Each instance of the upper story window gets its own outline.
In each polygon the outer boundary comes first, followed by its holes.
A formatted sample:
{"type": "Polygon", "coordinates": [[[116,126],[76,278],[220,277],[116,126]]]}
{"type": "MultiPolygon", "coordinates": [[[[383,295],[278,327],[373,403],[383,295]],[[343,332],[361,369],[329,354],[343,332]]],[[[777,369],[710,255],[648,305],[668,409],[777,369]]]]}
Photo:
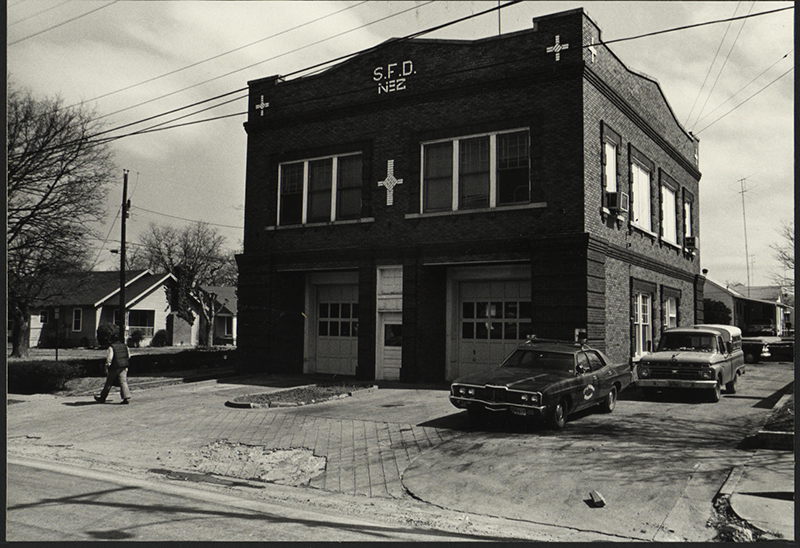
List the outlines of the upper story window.
{"type": "Polygon", "coordinates": [[[661,230],[661,236],[664,241],[677,245],[677,201],[676,190],[667,184],[662,184],[661,191],[661,211],[662,215],[661,230]]]}
{"type": "Polygon", "coordinates": [[[684,237],[690,237],[694,236],[693,229],[693,195],[684,188],[683,195],[683,231],[684,237]]]}
{"type": "Polygon", "coordinates": [[[527,129],[458,138],[422,144],[422,170],[421,213],[441,211],[489,208],[505,205],[530,203],[530,156],[529,133],[527,129]]]}
{"type": "Polygon", "coordinates": [[[361,213],[362,157],[359,153],[279,164],[278,225],[305,224],[359,218],[361,213]]]}
{"type": "Polygon", "coordinates": [[[652,176],[654,169],[654,164],[631,146],[631,159],[630,163],[631,179],[631,220],[633,225],[648,232],[652,232],[652,197],[651,190],[652,176]]]}

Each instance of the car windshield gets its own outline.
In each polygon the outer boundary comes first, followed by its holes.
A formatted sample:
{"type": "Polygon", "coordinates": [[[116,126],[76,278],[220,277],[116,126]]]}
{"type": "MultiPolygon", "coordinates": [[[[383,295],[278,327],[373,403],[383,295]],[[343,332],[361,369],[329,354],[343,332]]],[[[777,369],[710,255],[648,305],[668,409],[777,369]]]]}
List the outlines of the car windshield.
{"type": "Polygon", "coordinates": [[[503,363],[502,367],[510,367],[536,370],[555,371],[566,373],[574,373],[574,355],[570,353],[522,349],[518,349],[503,363]]]}
{"type": "Polygon", "coordinates": [[[665,351],[676,350],[691,350],[707,352],[712,352],[717,350],[716,337],[712,335],[704,334],[678,333],[665,333],[661,340],[659,350],[665,351]]]}

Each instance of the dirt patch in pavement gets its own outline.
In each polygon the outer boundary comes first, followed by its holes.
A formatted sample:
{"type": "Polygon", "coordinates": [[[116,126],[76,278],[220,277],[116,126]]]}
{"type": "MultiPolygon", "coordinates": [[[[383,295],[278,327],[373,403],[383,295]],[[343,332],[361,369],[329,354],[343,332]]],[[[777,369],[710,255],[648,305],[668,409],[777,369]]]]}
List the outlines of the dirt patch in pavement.
{"type": "Polygon", "coordinates": [[[350,383],[322,383],[269,393],[245,395],[237,397],[233,401],[237,403],[252,403],[264,405],[269,405],[275,403],[290,403],[305,404],[316,403],[338,397],[351,395],[357,391],[372,388],[372,384],[350,383]]]}
{"type": "Polygon", "coordinates": [[[291,486],[307,486],[312,479],[325,471],[326,458],[315,456],[311,450],[303,448],[281,449],[268,449],[264,446],[233,443],[223,439],[204,446],[190,460],[193,467],[201,472],[229,477],[267,482],[291,486]]]}

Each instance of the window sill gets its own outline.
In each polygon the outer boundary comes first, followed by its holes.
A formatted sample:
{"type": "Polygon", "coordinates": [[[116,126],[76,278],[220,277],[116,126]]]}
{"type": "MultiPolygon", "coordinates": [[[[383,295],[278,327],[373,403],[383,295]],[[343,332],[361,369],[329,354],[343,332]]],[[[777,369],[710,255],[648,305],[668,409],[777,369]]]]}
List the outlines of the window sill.
{"type": "Polygon", "coordinates": [[[264,229],[268,231],[287,230],[291,229],[314,228],[333,226],[354,225],[374,222],[375,218],[370,217],[361,219],[345,220],[299,224],[277,226],[268,226],[264,229]]]}
{"type": "Polygon", "coordinates": [[[527,204],[499,206],[492,208],[485,208],[461,210],[435,212],[406,214],[405,219],[414,219],[438,217],[444,217],[457,215],[461,215],[489,213],[508,211],[530,210],[537,209],[542,209],[547,207],[547,202],[540,202],[527,204]]]}
{"type": "Polygon", "coordinates": [[[658,239],[658,235],[645,228],[635,224],[635,223],[631,222],[631,228],[636,230],[644,235],[648,236],[654,241],[658,239]]]}
{"type": "Polygon", "coordinates": [[[681,246],[676,243],[675,243],[665,240],[661,240],[662,245],[664,245],[678,252],[682,252],[682,246],[681,246]]]}

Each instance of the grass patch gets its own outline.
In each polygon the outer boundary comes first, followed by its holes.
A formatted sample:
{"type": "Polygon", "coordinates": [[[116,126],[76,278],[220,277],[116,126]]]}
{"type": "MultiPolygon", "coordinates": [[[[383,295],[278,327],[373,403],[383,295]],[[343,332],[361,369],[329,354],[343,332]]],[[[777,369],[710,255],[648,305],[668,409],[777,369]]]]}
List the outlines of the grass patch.
{"type": "Polygon", "coordinates": [[[246,395],[237,397],[232,401],[240,403],[251,403],[268,405],[274,403],[287,403],[308,404],[326,400],[343,395],[349,395],[356,391],[371,388],[372,384],[352,383],[324,383],[294,388],[271,393],[246,395]]]}
{"type": "Polygon", "coordinates": [[[773,432],[795,432],[795,412],[794,395],[792,394],[786,404],[772,413],[762,430],[773,432]]]}

